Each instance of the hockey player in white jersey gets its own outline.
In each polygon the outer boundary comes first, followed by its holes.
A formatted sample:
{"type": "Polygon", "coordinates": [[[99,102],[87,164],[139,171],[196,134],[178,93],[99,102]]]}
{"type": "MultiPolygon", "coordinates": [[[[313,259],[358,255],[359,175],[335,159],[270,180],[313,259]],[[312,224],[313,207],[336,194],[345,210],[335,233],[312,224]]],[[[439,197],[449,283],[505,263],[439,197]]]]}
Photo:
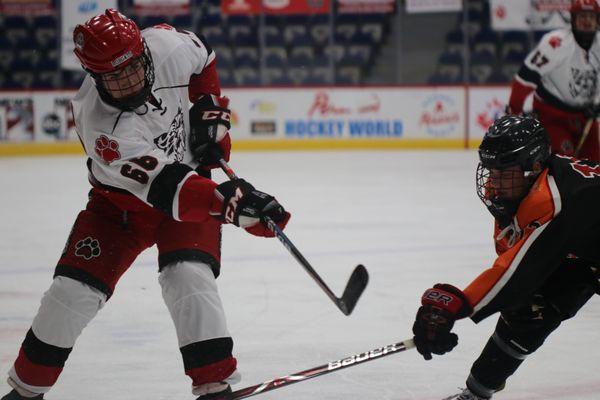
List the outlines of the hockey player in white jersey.
{"type": "MultiPolygon", "coordinates": [[[[549,134],[553,152],[573,156],[578,145],[588,118],[596,118],[598,111],[594,104],[600,97],[598,78],[600,67],[600,40],[598,31],[600,14],[600,7],[595,0],[574,0],[571,7],[571,28],[554,30],[544,35],[535,49],[529,54],[520,70],[513,80],[508,110],[513,114],[521,114],[526,97],[534,90],[533,110],[549,134]]],[[[579,157],[600,160],[600,147],[598,137],[598,124],[594,121],[591,130],[579,152],[579,157]]]]}
{"type": "Polygon", "coordinates": [[[185,371],[192,381],[192,393],[200,399],[207,399],[231,390],[230,385],[239,381],[233,347],[215,280],[220,271],[221,224],[232,223],[258,236],[273,236],[261,221],[264,216],[270,217],[283,229],[291,215],[273,198],[240,179],[218,184],[208,178],[216,160],[209,155],[217,148],[228,161],[230,148],[230,113],[221,94],[215,66],[215,54],[205,42],[191,32],[179,31],[164,24],[140,31],[134,22],[111,8],[74,29],[75,54],[88,74],[72,104],[77,131],[88,158],[89,179],[92,186],[86,208],[79,213],[54,273],[54,279],[23,342],[8,379],[13,390],[1,400],[40,399],[55,384],[80,333],[111,296],[119,279],[143,250],[157,244],[159,279],[165,303],[174,322],[185,371]]]}

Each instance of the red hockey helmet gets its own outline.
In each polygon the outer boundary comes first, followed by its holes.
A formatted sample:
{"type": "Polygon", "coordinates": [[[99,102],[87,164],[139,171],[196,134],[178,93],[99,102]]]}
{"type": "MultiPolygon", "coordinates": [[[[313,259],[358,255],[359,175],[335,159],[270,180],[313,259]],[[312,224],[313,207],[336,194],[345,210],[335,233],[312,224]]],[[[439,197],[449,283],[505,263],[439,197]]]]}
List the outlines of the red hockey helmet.
{"type": "Polygon", "coordinates": [[[135,22],[127,18],[114,9],[107,9],[104,14],[97,15],[81,25],[77,25],[73,33],[73,38],[75,45],[74,53],[78,57],[84,68],[95,73],[101,73],[110,72],[122,67],[141,55],[144,49],[141,33],[135,22]]]}
{"type": "Polygon", "coordinates": [[[573,13],[589,11],[593,12],[600,15],[600,6],[596,0],[573,0],[571,6],[570,11],[573,15],[573,13]]]}
{"type": "Polygon", "coordinates": [[[151,54],[136,23],[114,9],[107,9],[105,13],[95,16],[81,25],[77,25],[73,33],[73,38],[75,46],[74,53],[80,61],[84,69],[90,73],[94,79],[101,98],[110,104],[124,110],[132,110],[143,104],[149,96],[154,80],[154,71],[151,54]],[[133,94],[131,88],[118,85],[122,92],[108,91],[106,85],[108,79],[103,79],[103,75],[108,76],[115,72],[125,69],[129,65],[134,65],[138,59],[144,68],[143,85],[133,94]]]}

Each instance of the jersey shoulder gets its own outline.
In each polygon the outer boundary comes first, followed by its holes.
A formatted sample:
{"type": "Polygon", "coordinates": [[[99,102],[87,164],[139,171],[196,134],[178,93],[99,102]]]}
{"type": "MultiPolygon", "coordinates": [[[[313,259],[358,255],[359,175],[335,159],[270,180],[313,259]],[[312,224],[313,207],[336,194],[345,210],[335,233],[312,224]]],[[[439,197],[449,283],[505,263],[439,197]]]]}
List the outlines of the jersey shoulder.
{"type": "Polygon", "coordinates": [[[182,30],[178,30],[166,24],[162,24],[153,27],[147,28],[142,31],[142,35],[147,42],[151,52],[155,69],[160,69],[166,67],[170,69],[179,66],[183,67],[188,64],[194,67],[199,65],[203,66],[208,63],[212,50],[204,41],[192,32],[182,30]]]}
{"type": "Polygon", "coordinates": [[[571,157],[560,155],[553,155],[549,164],[549,168],[556,181],[557,186],[560,192],[563,202],[567,204],[579,197],[579,195],[591,189],[600,190],[600,165],[599,163],[586,160],[582,160],[571,157]]]}
{"type": "Polygon", "coordinates": [[[539,51],[544,51],[549,52],[553,54],[559,54],[569,52],[574,44],[574,38],[570,29],[562,28],[564,29],[559,29],[553,30],[545,34],[541,39],[537,47],[539,51]]]}

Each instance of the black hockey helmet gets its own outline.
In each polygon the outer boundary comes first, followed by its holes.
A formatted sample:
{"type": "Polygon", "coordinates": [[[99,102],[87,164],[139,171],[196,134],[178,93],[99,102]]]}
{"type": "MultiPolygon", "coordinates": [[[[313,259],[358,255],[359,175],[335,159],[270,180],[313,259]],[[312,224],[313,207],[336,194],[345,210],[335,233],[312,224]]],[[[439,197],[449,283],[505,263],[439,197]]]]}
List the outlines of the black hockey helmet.
{"type": "Polygon", "coordinates": [[[516,212],[520,201],[525,197],[538,174],[546,164],[551,153],[550,142],[546,131],[538,120],[532,117],[507,115],[497,119],[487,131],[479,148],[479,156],[480,162],[477,169],[476,178],[477,194],[495,218],[503,224],[507,224],[516,212]]]}

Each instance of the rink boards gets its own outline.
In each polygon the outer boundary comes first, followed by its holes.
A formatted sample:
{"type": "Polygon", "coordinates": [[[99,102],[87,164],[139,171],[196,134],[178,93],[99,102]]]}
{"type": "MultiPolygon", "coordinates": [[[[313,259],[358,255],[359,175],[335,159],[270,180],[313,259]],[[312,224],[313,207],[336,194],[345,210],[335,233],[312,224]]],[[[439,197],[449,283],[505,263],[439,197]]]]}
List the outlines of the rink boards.
{"type": "MultiPolygon", "coordinates": [[[[412,148],[465,148],[477,146],[487,128],[497,116],[502,115],[509,95],[508,86],[482,86],[470,87],[461,86],[403,86],[246,88],[224,89],[223,94],[231,98],[232,128],[235,150],[391,149],[412,148]]],[[[0,91],[0,156],[19,155],[82,153],[77,137],[70,107],[70,101],[76,91],[0,91]]]]}

